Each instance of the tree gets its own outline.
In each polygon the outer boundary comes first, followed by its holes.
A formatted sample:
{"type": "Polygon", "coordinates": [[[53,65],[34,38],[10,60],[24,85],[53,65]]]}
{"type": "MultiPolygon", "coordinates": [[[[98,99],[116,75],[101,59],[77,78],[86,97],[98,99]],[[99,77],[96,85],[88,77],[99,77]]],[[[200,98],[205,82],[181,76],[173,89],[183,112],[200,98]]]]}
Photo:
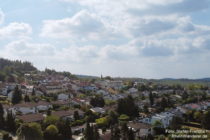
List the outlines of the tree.
{"type": "Polygon", "coordinates": [[[0,71],[0,81],[3,81],[4,83],[6,76],[6,74],[5,73],[0,71]]]}
{"type": "Polygon", "coordinates": [[[52,124],[55,125],[59,120],[60,119],[56,116],[47,116],[44,120],[43,124],[45,128],[46,126],[47,128],[47,126],[52,124]]]}
{"type": "Polygon", "coordinates": [[[176,130],[181,128],[182,119],[180,117],[174,116],[171,121],[170,124],[170,128],[176,130]]]}
{"type": "Polygon", "coordinates": [[[103,118],[96,119],[96,122],[97,126],[102,127],[107,127],[109,122],[107,118],[108,117],[101,117],[103,118]]]}
{"type": "Polygon", "coordinates": [[[87,123],[86,126],[86,128],[84,134],[84,139],[87,140],[93,140],[93,127],[89,125],[91,124],[87,123]]]}
{"type": "Polygon", "coordinates": [[[96,116],[97,118],[96,114],[95,114],[90,110],[89,110],[85,113],[86,117],[86,122],[95,122],[96,116]]]}
{"type": "Polygon", "coordinates": [[[68,119],[64,121],[62,120],[58,121],[56,125],[59,131],[59,134],[61,134],[61,138],[59,139],[71,139],[72,137],[72,133],[69,120],[68,119]]]}
{"type": "Polygon", "coordinates": [[[95,127],[97,126],[93,127],[93,132],[94,136],[93,134],[93,140],[99,140],[100,138],[100,137],[97,127],[95,127]]]}
{"type": "Polygon", "coordinates": [[[209,120],[210,116],[210,111],[206,111],[208,112],[205,112],[202,118],[202,124],[203,128],[208,129],[210,129],[210,118],[209,120]]]}
{"type": "Polygon", "coordinates": [[[145,105],[143,107],[143,111],[144,113],[148,113],[149,112],[148,107],[149,106],[145,105]]]}
{"type": "Polygon", "coordinates": [[[6,133],[4,134],[3,135],[3,140],[13,140],[13,138],[8,134],[10,133],[6,133]]]}
{"type": "Polygon", "coordinates": [[[20,140],[43,140],[43,134],[40,124],[36,123],[31,123],[27,124],[23,124],[19,127],[21,128],[18,128],[17,132],[18,138],[20,140]]]}
{"type": "Polygon", "coordinates": [[[129,131],[128,127],[126,123],[123,123],[121,127],[122,136],[122,140],[127,140],[128,135],[128,131],[129,131]]]}
{"type": "Polygon", "coordinates": [[[0,102],[0,129],[3,129],[5,125],[4,112],[3,106],[0,102]]]}
{"type": "Polygon", "coordinates": [[[162,123],[158,120],[156,121],[152,124],[154,128],[155,127],[161,127],[162,125],[162,123]]]}
{"type": "Polygon", "coordinates": [[[33,88],[32,93],[31,95],[33,96],[37,95],[35,93],[35,88],[33,88]]]}
{"type": "Polygon", "coordinates": [[[164,134],[165,133],[165,129],[161,127],[164,125],[158,120],[157,120],[152,124],[155,134],[155,135],[164,134]]]}
{"type": "Polygon", "coordinates": [[[188,94],[185,90],[182,95],[182,99],[185,100],[190,96],[188,94]]]}
{"type": "Polygon", "coordinates": [[[201,122],[202,118],[202,113],[198,111],[194,112],[194,118],[197,122],[201,122]]]}
{"type": "Polygon", "coordinates": [[[26,102],[30,102],[30,99],[28,95],[25,95],[24,98],[25,103],[26,102]]]}
{"type": "Polygon", "coordinates": [[[149,94],[150,105],[152,106],[154,104],[154,100],[153,93],[151,91],[149,94]]]}
{"type": "Polygon", "coordinates": [[[87,122],[86,127],[84,134],[84,140],[99,140],[100,138],[100,136],[98,130],[96,126],[90,126],[89,122],[88,124],[87,122]]]}
{"type": "Polygon", "coordinates": [[[133,130],[131,129],[129,129],[128,134],[128,140],[135,140],[135,136],[133,130]]]}
{"type": "Polygon", "coordinates": [[[129,96],[123,99],[119,99],[117,105],[117,112],[120,114],[125,114],[131,117],[137,117],[138,115],[138,111],[139,113],[138,109],[138,105],[137,107],[132,96],[129,95],[129,96]]]}
{"type": "Polygon", "coordinates": [[[45,130],[44,135],[44,139],[47,140],[57,140],[58,138],[58,132],[59,132],[58,128],[54,125],[49,125],[45,130]]]}
{"type": "Polygon", "coordinates": [[[6,124],[5,125],[8,131],[11,132],[15,132],[16,131],[16,127],[15,118],[12,113],[13,112],[9,112],[7,113],[6,124]]]}
{"type": "Polygon", "coordinates": [[[123,121],[129,121],[130,117],[124,114],[123,114],[121,115],[120,115],[119,119],[118,117],[119,121],[125,122],[123,121]]]}
{"type": "Polygon", "coordinates": [[[109,120],[111,126],[112,125],[119,123],[118,122],[118,115],[115,113],[117,112],[111,111],[109,113],[108,119],[109,117],[110,122],[109,120]]]}
{"type": "Polygon", "coordinates": [[[167,106],[167,101],[165,97],[163,97],[160,103],[160,107],[161,111],[164,111],[167,106]]]}
{"type": "Polygon", "coordinates": [[[51,116],[52,112],[50,108],[47,110],[47,116],[51,116]]]}
{"type": "Polygon", "coordinates": [[[144,91],[148,89],[146,86],[147,85],[142,84],[138,86],[138,91],[144,91]]]}
{"type": "Polygon", "coordinates": [[[111,129],[111,140],[120,140],[121,136],[120,134],[120,130],[117,125],[115,127],[111,129]]]}
{"type": "Polygon", "coordinates": [[[91,98],[90,103],[93,107],[104,107],[105,103],[104,99],[102,98],[104,97],[93,97],[95,98],[91,98]]]}
{"type": "Polygon", "coordinates": [[[78,111],[76,111],[78,110],[74,111],[74,120],[79,120],[80,118],[78,111]]]}
{"type": "Polygon", "coordinates": [[[17,103],[21,102],[22,98],[22,94],[21,89],[20,91],[17,85],[14,90],[14,92],[12,98],[12,103],[15,104],[19,104],[17,103]]]}

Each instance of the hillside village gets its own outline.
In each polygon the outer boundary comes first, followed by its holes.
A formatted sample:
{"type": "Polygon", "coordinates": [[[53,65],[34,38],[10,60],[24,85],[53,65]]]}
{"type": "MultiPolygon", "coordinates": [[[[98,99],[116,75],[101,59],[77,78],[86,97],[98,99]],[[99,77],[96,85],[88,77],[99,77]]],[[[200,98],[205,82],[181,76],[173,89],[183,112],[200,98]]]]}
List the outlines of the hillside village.
{"type": "Polygon", "coordinates": [[[43,72],[39,71],[28,71],[23,73],[22,80],[18,81],[6,80],[0,82],[0,139],[22,139],[29,140],[33,138],[51,140],[55,139],[72,140],[137,140],[147,140],[173,138],[171,134],[166,130],[188,130],[192,128],[198,130],[207,130],[205,134],[207,136],[210,129],[210,87],[194,83],[188,86],[176,85],[166,85],[155,83],[149,81],[145,82],[140,81],[108,77],[92,78],[83,79],[67,74],[60,73],[48,69],[43,72]]]}

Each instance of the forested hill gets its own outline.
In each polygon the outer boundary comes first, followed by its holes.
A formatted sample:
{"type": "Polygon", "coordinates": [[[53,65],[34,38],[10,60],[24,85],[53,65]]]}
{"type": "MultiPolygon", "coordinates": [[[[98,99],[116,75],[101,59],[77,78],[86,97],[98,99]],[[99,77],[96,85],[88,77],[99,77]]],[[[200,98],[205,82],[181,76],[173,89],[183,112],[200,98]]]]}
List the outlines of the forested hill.
{"type": "Polygon", "coordinates": [[[37,67],[36,69],[31,63],[26,61],[24,62],[22,62],[18,60],[13,61],[6,59],[0,58],[0,81],[11,81],[18,80],[15,78],[20,77],[22,77],[23,76],[25,72],[32,71],[37,71],[37,67]]]}

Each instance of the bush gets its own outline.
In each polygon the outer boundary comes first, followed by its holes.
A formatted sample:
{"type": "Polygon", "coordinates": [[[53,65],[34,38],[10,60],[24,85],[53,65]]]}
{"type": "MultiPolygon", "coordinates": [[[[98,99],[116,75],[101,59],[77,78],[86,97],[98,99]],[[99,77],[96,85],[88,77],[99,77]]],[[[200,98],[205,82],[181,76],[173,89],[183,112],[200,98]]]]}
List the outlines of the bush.
{"type": "Polygon", "coordinates": [[[130,118],[128,118],[130,117],[124,114],[123,114],[119,116],[121,117],[118,118],[119,121],[129,121],[130,118]]]}

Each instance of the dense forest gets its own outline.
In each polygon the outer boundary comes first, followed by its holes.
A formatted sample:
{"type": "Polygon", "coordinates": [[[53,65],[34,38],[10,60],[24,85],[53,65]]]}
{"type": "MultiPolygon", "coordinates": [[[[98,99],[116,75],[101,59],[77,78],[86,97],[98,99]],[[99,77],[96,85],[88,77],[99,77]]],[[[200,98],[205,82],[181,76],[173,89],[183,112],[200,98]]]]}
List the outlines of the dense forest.
{"type": "Polygon", "coordinates": [[[21,78],[24,74],[26,72],[33,71],[37,71],[37,70],[31,63],[26,61],[24,62],[17,60],[13,61],[6,59],[0,58],[0,81],[6,81],[11,82],[16,81],[21,79],[18,78],[21,78]]]}

